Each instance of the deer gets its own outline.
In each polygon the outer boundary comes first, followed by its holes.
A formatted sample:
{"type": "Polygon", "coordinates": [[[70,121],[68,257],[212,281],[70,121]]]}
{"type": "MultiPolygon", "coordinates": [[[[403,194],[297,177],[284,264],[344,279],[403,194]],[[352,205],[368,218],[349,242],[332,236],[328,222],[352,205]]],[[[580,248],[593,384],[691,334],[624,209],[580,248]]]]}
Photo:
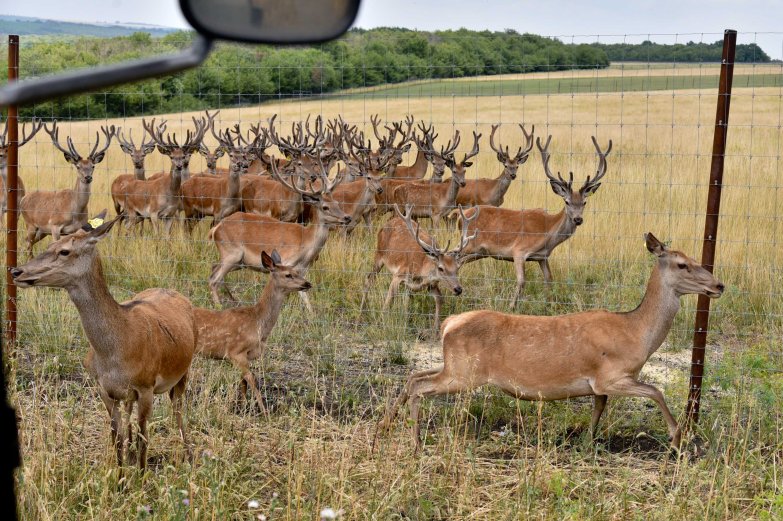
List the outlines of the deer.
{"type": "Polygon", "coordinates": [[[654,386],[640,382],[638,376],[648,359],[660,348],[670,329],[680,306],[680,297],[689,294],[705,295],[710,298],[719,298],[726,287],[713,274],[683,252],[669,249],[650,232],[644,238],[647,250],[655,256],[655,263],[640,305],[632,311],[615,313],[604,310],[593,310],[558,316],[515,315],[488,310],[476,310],[448,317],[444,322],[440,332],[444,362],[442,367],[414,372],[408,379],[404,389],[379,425],[382,430],[388,428],[402,405],[409,401],[413,435],[417,448],[421,444],[418,411],[421,398],[456,393],[491,384],[519,400],[552,401],[584,396],[594,396],[590,431],[594,437],[609,396],[643,397],[652,399],[662,411],[673,448],[680,449],[681,430],[666,404],[662,393],[654,386]]]}
{"type": "Polygon", "coordinates": [[[393,122],[390,128],[387,124],[385,127],[388,133],[388,137],[381,137],[378,128],[380,121],[377,114],[371,118],[374,133],[379,142],[379,150],[371,155],[372,159],[379,161],[379,163],[372,165],[374,170],[383,170],[390,178],[407,179],[410,167],[405,167],[398,176],[396,172],[403,159],[403,155],[410,150],[413,137],[413,126],[414,120],[413,116],[407,116],[403,122],[393,122]],[[399,143],[395,144],[394,140],[398,133],[401,138],[399,143]],[[380,168],[380,161],[385,162],[385,168],[380,168]],[[403,131],[403,124],[407,126],[403,131]]]}
{"type": "MultiPolygon", "coordinates": [[[[129,132],[129,139],[126,139],[120,128],[116,136],[122,151],[129,156],[134,166],[134,174],[121,174],[114,179],[111,184],[111,195],[116,215],[123,214],[124,210],[122,203],[127,192],[126,182],[134,179],[141,180],[145,180],[145,162],[146,156],[153,152],[156,147],[154,140],[146,141],[146,129],[141,144],[137,149],[132,136],[132,128],[129,132]]],[[[142,125],[145,126],[144,119],[142,125]]],[[[165,125],[164,121],[161,125],[165,125]]]]}
{"type": "MultiPolygon", "coordinates": [[[[440,288],[441,283],[458,296],[464,292],[458,278],[458,272],[462,264],[462,253],[466,245],[476,238],[476,234],[467,236],[467,228],[463,228],[459,245],[455,250],[449,250],[450,243],[443,250],[439,247],[435,237],[421,231],[418,222],[412,223],[412,205],[407,206],[404,214],[395,204],[396,215],[378,232],[376,249],[373,266],[366,278],[359,312],[364,312],[369,290],[383,266],[392,273],[392,279],[382,309],[386,312],[390,307],[402,282],[411,291],[427,290],[434,300],[435,306],[433,321],[433,330],[438,332],[440,325],[440,316],[443,298],[440,288]]],[[[477,219],[477,214],[470,217],[463,216],[467,222],[477,219]]]]}
{"type": "Polygon", "coordinates": [[[182,145],[178,144],[176,137],[169,134],[164,138],[165,124],[155,128],[155,118],[148,124],[144,121],[144,127],[153,139],[159,151],[171,159],[171,173],[155,176],[146,180],[131,179],[126,182],[126,192],[123,206],[128,214],[126,226],[128,228],[139,222],[143,223],[145,219],[164,221],[166,233],[170,234],[171,226],[181,206],[181,196],[180,191],[183,180],[182,173],[187,159],[199,146],[207,127],[206,119],[197,120],[193,118],[196,128],[194,132],[187,131],[186,140],[182,145]]]}
{"type": "MultiPolygon", "coordinates": [[[[191,118],[195,126],[195,131],[186,130],[186,140],[183,145],[179,145],[176,134],[167,134],[166,141],[164,148],[172,153],[169,156],[172,162],[169,172],[159,172],[152,175],[147,179],[154,180],[169,174],[173,174],[175,169],[179,169],[179,176],[182,182],[186,181],[191,178],[189,167],[190,161],[194,153],[200,153],[203,136],[207,129],[214,125],[214,119],[219,114],[219,110],[210,115],[209,111],[205,111],[206,117],[198,120],[194,117],[191,118]],[[204,131],[199,137],[199,131],[203,125],[204,131]],[[178,165],[182,164],[180,168],[174,164],[178,165]]],[[[158,150],[162,153],[164,153],[159,145],[158,150]]]]}
{"type": "Polygon", "coordinates": [[[154,394],[168,393],[179,432],[190,457],[191,450],[182,416],[181,406],[192,358],[197,344],[197,329],[193,308],[189,300],[177,292],[167,289],[148,289],[121,303],[114,300],[104,278],[102,264],[97,248],[98,242],[105,238],[120,216],[96,226],[105,216],[106,210],[99,216],[71,234],[53,241],[46,250],[25,264],[10,271],[15,284],[18,288],[45,287],[65,289],[78,311],[90,348],[84,362],[87,372],[97,381],[99,394],[111,419],[111,435],[119,466],[123,465],[125,446],[122,412],[123,403],[128,420],[128,442],[132,441],[132,428],[130,418],[134,405],[138,405],[137,464],[142,469],[146,467],[148,442],[147,421],[152,409],[154,394]]]}
{"type": "MultiPolygon", "coordinates": [[[[2,187],[0,187],[0,226],[5,226],[5,216],[7,209],[7,200],[9,192],[7,175],[8,159],[10,144],[7,140],[8,127],[7,120],[0,135],[0,176],[2,183],[2,187]]],[[[33,118],[29,135],[27,132],[27,123],[22,124],[22,139],[18,141],[17,147],[20,148],[31,140],[40,130],[43,126],[43,121],[33,118]]],[[[16,192],[18,200],[24,197],[26,192],[22,178],[18,176],[16,192]]]]}
{"type": "Polygon", "coordinates": [[[523,125],[519,124],[525,139],[525,144],[524,148],[520,146],[517,153],[511,156],[507,145],[504,150],[502,146],[496,147],[494,140],[495,134],[500,125],[492,125],[490,137],[490,147],[496,152],[498,161],[505,166],[499,177],[493,179],[489,178],[466,180],[464,187],[460,188],[456,198],[456,204],[465,207],[470,207],[480,205],[499,206],[503,205],[504,197],[512,182],[516,177],[519,166],[526,162],[533,147],[534,125],[529,135],[523,125]]]}
{"type": "Polygon", "coordinates": [[[283,264],[278,252],[274,249],[270,255],[261,250],[261,267],[270,274],[268,281],[255,305],[219,310],[195,308],[195,316],[198,327],[198,339],[196,352],[207,357],[219,359],[228,359],[241,372],[240,387],[240,398],[245,398],[249,387],[261,410],[265,410],[263,399],[249,365],[264,354],[268,338],[277,321],[287,296],[294,292],[307,292],[312,286],[295,266],[283,264]]]}
{"type": "MultiPolygon", "coordinates": [[[[447,217],[450,212],[456,209],[456,201],[459,190],[465,186],[466,169],[473,164],[469,159],[477,155],[479,151],[479,140],[481,135],[473,131],[474,143],[470,152],[465,155],[462,161],[456,162],[453,153],[446,156],[446,165],[451,169],[452,173],[449,183],[411,182],[396,187],[391,200],[398,206],[412,205],[412,216],[416,218],[430,217],[435,228],[439,226],[441,218],[447,217]]],[[[454,142],[459,143],[458,135],[454,142]]]]}
{"type": "MultiPolygon", "coordinates": [[[[188,230],[191,234],[196,223],[205,216],[209,215],[213,216],[213,226],[227,216],[240,210],[241,205],[240,176],[246,172],[251,162],[255,157],[255,147],[258,137],[254,140],[248,141],[243,140],[238,123],[234,128],[237,136],[236,143],[229,129],[216,133],[213,126],[211,131],[216,140],[220,143],[220,148],[228,152],[230,159],[230,172],[228,176],[207,175],[195,176],[181,184],[181,188],[183,208],[188,230]]],[[[255,126],[257,137],[259,129],[255,126]]]]}
{"type": "MultiPolygon", "coordinates": [[[[236,301],[225,283],[225,276],[232,271],[245,268],[262,272],[261,251],[277,249],[285,265],[297,267],[304,272],[318,256],[325,244],[331,229],[351,223],[351,217],[345,213],[330,194],[343,178],[341,170],[333,181],[329,180],[323,167],[319,174],[320,182],[316,189],[311,181],[309,190],[284,181],[273,162],[271,172],[278,181],[302,196],[304,202],[315,209],[313,222],[306,226],[301,224],[281,221],[271,217],[239,212],[232,214],[210,230],[208,236],[216,245],[221,260],[213,266],[209,281],[212,298],[216,305],[221,305],[219,290],[223,290],[232,302],[236,301]]],[[[300,296],[309,312],[313,310],[306,294],[302,292],[300,296]]]]}
{"type": "MultiPolygon", "coordinates": [[[[607,149],[603,152],[594,136],[592,140],[598,157],[598,166],[594,178],[588,177],[580,190],[573,190],[573,172],[567,183],[560,174],[556,177],[552,174],[549,165],[550,158],[549,147],[551,140],[551,134],[543,147],[539,138],[535,140],[542,157],[544,171],[553,191],[564,200],[564,207],[558,214],[551,214],[542,209],[515,210],[485,206],[481,206],[481,216],[469,225],[469,232],[480,231],[479,238],[467,246],[464,255],[464,263],[487,257],[514,262],[516,276],[516,285],[511,307],[516,307],[526,283],[524,269],[525,261],[537,261],[540,267],[547,287],[551,285],[552,279],[549,263],[549,257],[554,249],[572,236],[583,221],[583,214],[587,198],[598,190],[607,170],[607,157],[613,147],[610,139],[607,149]]],[[[470,216],[474,209],[468,209],[465,214],[470,216]]]]}
{"type": "Polygon", "coordinates": [[[20,200],[20,209],[27,228],[26,239],[26,247],[29,258],[33,253],[33,245],[50,234],[56,242],[61,236],[73,233],[86,224],[88,215],[88,206],[95,166],[103,161],[106,152],[116,131],[115,126],[100,126],[104,139],[103,147],[99,149],[101,135],[96,131],[95,143],[88,156],[83,158],[77,151],[70,136],[66,140],[68,148],[62,147],[59,142],[59,130],[56,119],[50,129],[48,125],[44,125],[44,129],[50,137],[54,145],[64,156],[67,162],[75,168],[77,176],[74,188],[55,191],[35,191],[27,194],[20,200]]]}
{"type": "Polygon", "coordinates": [[[203,173],[209,175],[229,174],[232,169],[218,169],[217,164],[218,160],[225,154],[225,149],[219,145],[212,151],[202,142],[199,146],[199,154],[205,159],[207,170],[203,173]]]}

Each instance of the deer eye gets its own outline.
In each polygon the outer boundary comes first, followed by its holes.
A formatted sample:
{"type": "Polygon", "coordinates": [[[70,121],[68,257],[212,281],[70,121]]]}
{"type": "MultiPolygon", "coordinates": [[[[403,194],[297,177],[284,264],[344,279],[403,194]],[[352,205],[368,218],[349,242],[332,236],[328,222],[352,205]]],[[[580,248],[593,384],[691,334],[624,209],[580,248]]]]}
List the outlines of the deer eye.
{"type": "Polygon", "coordinates": [[[678,263],[677,265],[679,269],[685,269],[687,268],[687,264],[685,263],[678,263]]]}
{"type": "Polygon", "coordinates": [[[441,272],[445,271],[443,267],[444,266],[438,266],[438,270],[441,272]]]}
{"type": "Polygon", "coordinates": [[[285,277],[289,279],[292,279],[293,278],[292,274],[286,274],[286,276],[285,277]]]}
{"type": "Polygon", "coordinates": [[[68,250],[60,250],[58,253],[59,256],[67,257],[70,253],[70,251],[68,250]]]}

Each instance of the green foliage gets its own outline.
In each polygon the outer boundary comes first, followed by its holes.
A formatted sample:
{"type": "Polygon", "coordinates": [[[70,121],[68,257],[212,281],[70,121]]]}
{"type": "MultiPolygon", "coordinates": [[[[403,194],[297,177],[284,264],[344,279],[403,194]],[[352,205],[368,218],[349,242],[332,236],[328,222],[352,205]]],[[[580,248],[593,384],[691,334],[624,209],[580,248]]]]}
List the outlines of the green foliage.
{"type": "MultiPolygon", "coordinates": [[[[645,41],[640,44],[591,44],[593,48],[603,50],[611,61],[677,62],[721,62],[723,41],[719,40],[713,43],[696,43],[691,41],[684,44],[661,44],[645,41]]],[[[737,44],[735,63],[767,63],[771,61],[770,57],[755,43],[749,44],[737,44]]]]}

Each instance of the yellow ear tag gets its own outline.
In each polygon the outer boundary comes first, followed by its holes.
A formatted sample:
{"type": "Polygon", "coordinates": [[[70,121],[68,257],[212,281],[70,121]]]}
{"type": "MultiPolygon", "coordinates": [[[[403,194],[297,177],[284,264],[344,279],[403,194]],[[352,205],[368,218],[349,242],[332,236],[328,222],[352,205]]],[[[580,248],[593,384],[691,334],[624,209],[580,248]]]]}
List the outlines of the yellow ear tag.
{"type": "Polygon", "coordinates": [[[104,223],[104,219],[97,217],[88,221],[88,224],[94,229],[100,226],[104,223]]]}

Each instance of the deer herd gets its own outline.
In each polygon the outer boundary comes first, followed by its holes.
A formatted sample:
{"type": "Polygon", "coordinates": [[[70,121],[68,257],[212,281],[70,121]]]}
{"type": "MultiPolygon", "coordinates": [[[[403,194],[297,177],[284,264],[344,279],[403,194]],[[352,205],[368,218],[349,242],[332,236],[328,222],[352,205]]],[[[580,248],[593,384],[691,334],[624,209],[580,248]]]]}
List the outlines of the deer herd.
{"type": "MultiPolygon", "coordinates": [[[[560,316],[537,316],[479,310],[448,317],[441,326],[442,289],[459,296],[466,290],[458,278],[461,266],[486,257],[513,262],[516,276],[512,305],[515,309],[524,290],[526,261],[538,262],[547,286],[552,280],[548,257],[581,226],[587,198],[598,190],[606,175],[612,140],[604,150],[593,136],[598,168],[576,189],[572,172],[567,178],[550,170],[550,134],[544,142],[520,124],[521,142],[515,154],[496,137],[500,125],[492,125],[488,143],[500,164],[490,177],[467,179],[467,173],[479,152],[482,135],[473,131],[470,150],[458,159],[462,136],[458,130],[436,145],[439,135],[423,121],[416,125],[413,116],[384,125],[376,115],[370,119],[376,143],[341,117],[293,122],[290,135],[281,135],[274,117],[263,123],[218,128],[216,113],[208,112],[181,135],[167,131],[167,121],[144,120],[138,147],[132,134],[114,126],[101,126],[88,155],[82,157],[70,136],[62,143],[57,122],[33,121],[29,130],[24,126],[19,146],[29,143],[42,128],[76,173],[74,189],[25,192],[20,179],[19,206],[26,228],[28,262],[10,271],[17,287],[64,287],[78,310],[90,347],[85,362],[111,418],[111,431],[119,465],[123,464],[126,441],[132,441],[131,412],[137,406],[137,455],[140,468],[146,464],[147,425],[154,394],[168,392],[182,438],[190,454],[180,403],[194,354],[229,360],[241,374],[240,397],[250,393],[263,411],[265,405],[249,364],[262,355],[287,295],[297,292],[308,310],[314,309],[307,294],[312,285],[304,278],[333,233],[352,234],[362,222],[369,229],[391,211],[392,217],[379,225],[374,257],[366,278],[360,308],[364,312],[377,274],[385,267],[392,278],[382,307],[389,308],[401,284],[413,291],[427,291],[435,301],[433,327],[441,333],[444,367],[414,372],[378,427],[388,429],[400,406],[409,401],[415,443],[419,445],[418,408],[422,397],[453,393],[491,383],[514,397],[529,400],[558,400],[581,396],[595,397],[591,426],[594,432],[609,396],[651,397],[662,410],[674,448],[680,446],[680,430],[658,389],[638,381],[639,371],[664,340],[679,308],[679,297],[688,293],[719,297],[725,286],[686,254],[670,249],[648,232],[645,247],[657,258],[641,305],[631,312],[590,311],[560,316]],[[154,231],[168,234],[182,215],[186,237],[204,217],[212,218],[208,237],[219,254],[207,281],[211,294],[217,309],[196,308],[186,297],[170,289],[148,289],[119,304],[109,292],[96,246],[116,226],[141,235],[148,220],[154,231]],[[551,191],[563,199],[561,211],[501,208],[508,190],[536,144],[551,191]],[[107,220],[106,210],[91,220],[88,208],[94,171],[115,138],[133,165],[133,172],[116,176],[110,187],[116,217],[107,220]],[[225,279],[228,273],[245,268],[270,274],[256,304],[238,307],[225,279]],[[441,247],[432,230],[421,229],[424,217],[437,229],[442,221],[458,234],[456,248],[441,247]],[[144,160],[156,150],[170,159],[169,172],[149,173],[144,160]],[[204,157],[208,170],[190,174],[190,159],[196,152],[204,157]],[[33,257],[33,246],[49,234],[53,240],[46,250],[33,257]],[[404,156],[416,145],[415,162],[403,166],[404,156]],[[222,156],[228,157],[228,169],[216,166],[222,156]],[[217,143],[214,149],[206,144],[208,135],[217,143]]],[[[4,133],[0,135],[0,166],[5,186],[8,144],[4,133]]],[[[5,191],[0,210],[6,213],[5,191]]]]}

